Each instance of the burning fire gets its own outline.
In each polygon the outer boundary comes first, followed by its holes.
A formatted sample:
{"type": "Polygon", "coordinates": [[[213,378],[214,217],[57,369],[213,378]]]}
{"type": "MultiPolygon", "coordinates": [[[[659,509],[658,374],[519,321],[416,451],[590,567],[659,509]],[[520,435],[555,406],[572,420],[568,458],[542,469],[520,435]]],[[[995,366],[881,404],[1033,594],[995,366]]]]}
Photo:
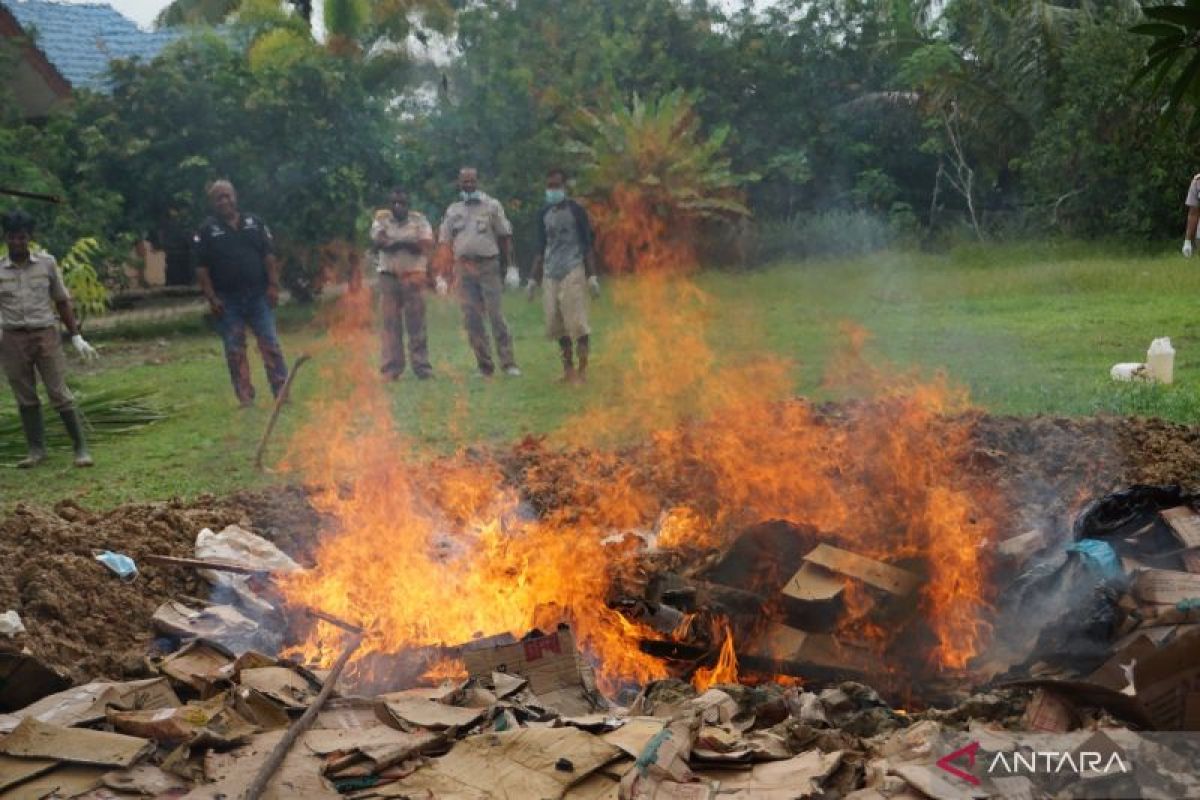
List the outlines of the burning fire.
{"type": "MultiPolygon", "coordinates": [[[[568,620],[597,666],[602,690],[667,676],[665,664],[638,649],[639,638],[660,636],[606,603],[615,578],[636,569],[635,552],[649,541],[661,551],[718,548],[748,524],[777,517],[812,524],[836,543],[878,560],[920,565],[925,574],[920,603],[934,640],[926,659],[931,667],[963,668],[989,635],[983,620],[988,590],[979,543],[991,537],[995,509],[986,495],[963,484],[961,464],[968,449],[968,428],[947,418],[966,409],[966,398],[941,379],[923,383],[908,375],[874,381],[876,399],[831,420],[805,402],[789,399],[794,379],[790,365],[775,357],[734,365],[721,364],[705,337],[709,298],[686,277],[695,260],[686,240],[668,238],[632,194],[616,196],[625,207],[597,209],[607,264],[638,275],[614,283],[613,298],[625,321],[602,348],[595,372],[619,375],[614,397],[606,393],[552,437],[553,448],[529,441],[509,457],[473,449],[446,458],[427,455],[394,428],[391,399],[375,373],[370,301],[365,293],[349,294],[340,302],[326,344],[323,384],[334,388],[310,409],[310,424],[293,440],[286,462],[315,487],[314,505],[336,521],[316,552],[318,567],[291,580],[284,587],[288,600],[360,622],[374,632],[362,651],[387,653],[455,645],[503,632],[517,635],[568,620]]],[[[694,676],[700,688],[738,677],[733,633],[726,624],[719,662],[694,676]]],[[[333,630],[322,625],[300,649],[310,661],[331,661],[333,630]]]]}
{"type": "Polygon", "coordinates": [[[724,627],[724,638],[719,657],[715,666],[711,668],[700,668],[694,674],[692,680],[694,686],[700,693],[718,684],[738,682],[738,662],[734,646],[734,637],[730,626],[726,623],[724,627]]]}

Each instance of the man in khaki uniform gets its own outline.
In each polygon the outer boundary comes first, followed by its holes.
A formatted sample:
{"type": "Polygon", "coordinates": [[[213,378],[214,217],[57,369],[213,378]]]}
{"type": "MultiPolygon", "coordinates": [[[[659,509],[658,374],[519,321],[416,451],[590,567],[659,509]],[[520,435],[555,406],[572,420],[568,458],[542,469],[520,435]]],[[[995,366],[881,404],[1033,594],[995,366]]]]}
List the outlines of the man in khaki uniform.
{"type": "Polygon", "coordinates": [[[502,370],[511,377],[521,374],[514,357],[511,337],[501,308],[502,286],[500,272],[501,255],[508,268],[504,283],[511,288],[519,288],[520,281],[513,254],[511,225],[499,201],[478,190],[477,170],[465,166],[459,173],[460,200],[449,206],[439,228],[439,243],[451,247],[466,330],[477,361],[479,375],[490,377],[495,369],[484,318],[490,323],[502,370]]]}
{"type": "Polygon", "coordinates": [[[595,269],[593,250],[593,233],[586,210],[566,195],[566,176],[562,169],[552,169],[547,176],[545,195],[546,204],[537,215],[537,251],[527,288],[529,299],[533,300],[538,283],[544,281],[543,299],[547,336],[559,343],[564,372],[562,381],[572,383],[584,382],[589,358],[590,334],[587,291],[599,295],[599,282],[595,269]]]}
{"type": "Polygon", "coordinates": [[[1190,258],[1193,253],[1193,244],[1197,233],[1197,229],[1200,224],[1200,174],[1196,174],[1192,179],[1185,198],[1185,205],[1188,209],[1188,213],[1185,234],[1185,239],[1182,250],[1183,255],[1190,258]]]}
{"type": "Polygon", "coordinates": [[[34,228],[33,218],[21,211],[13,211],[4,216],[3,225],[8,254],[0,260],[0,321],[3,331],[0,341],[0,361],[16,400],[28,447],[28,456],[17,464],[18,468],[34,467],[46,459],[44,424],[36,383],[39,375],[74,444],[74,462],[77,467],[91,467],[93,462],[87,449],[81,421],[66,383],[66,365],[57,324],[60,318],[67,328],[73,345],[83,359],[95,359],[98,354],[82,337],[54,257],[44,252],[31,252],[30,244],[34,228]]]}
{"type": "Polygon", "coordinates": [[[371,243],[378,252],[379,289],[383,322],[381,371],[389,380],[396,380],[405,370],[404,333],[408,335],[408,354],[417,379],[430,379],[433,373],[428,356],[424,298],[423,292],[429,283],[429,259],[434,243],[432,227],[424,215],[410,209],[407,191],[396,187],[391,193],[391,207],[376,211],[370,230],[371,243]]]}

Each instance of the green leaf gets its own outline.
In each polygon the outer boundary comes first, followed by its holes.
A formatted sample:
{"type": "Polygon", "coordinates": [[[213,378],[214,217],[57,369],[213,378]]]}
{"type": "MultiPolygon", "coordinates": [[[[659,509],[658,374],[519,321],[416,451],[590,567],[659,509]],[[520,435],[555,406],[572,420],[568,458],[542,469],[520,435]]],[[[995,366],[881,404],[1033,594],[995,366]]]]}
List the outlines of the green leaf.
{"type": "Polygon", "coordinates": [[[1144,23],[1129,28],[1130,32],[1137,34],[1158,37],[1182,37],[1186,34],[1186,30],[1176,25],[1161,23],[1144,23]]]}
{"type": "Polygon", "coordinates": [[[1200,9],[1175,6],[1156,6],[1142,9],[1145,16],[1151,19],[1179,25],[1191,30],[1200,28],[1200,9]]]}

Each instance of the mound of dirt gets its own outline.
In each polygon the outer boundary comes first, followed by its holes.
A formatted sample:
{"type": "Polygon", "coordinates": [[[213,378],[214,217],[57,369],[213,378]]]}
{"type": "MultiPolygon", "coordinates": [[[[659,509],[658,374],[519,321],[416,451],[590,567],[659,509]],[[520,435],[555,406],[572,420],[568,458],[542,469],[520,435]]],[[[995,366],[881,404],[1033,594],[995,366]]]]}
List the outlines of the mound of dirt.
{"type": "Polygon", "coordinates": [[[145,563],[144,556],[152,554],[193,557],[196,534],[205,526],[217,530],[234,523],[274,539],[298,554],[309,549],[316,533],[317,521],[300,490],[282,490],[258,494],[244,494],[222,499],[203,497],[188,504],[180,501],[122,506],[105,512],[93,513],[68,500],[49,510],[19,505],[0,522],[0,610],[14,609],[20,614],[28,633],[0,643],[18,649],[24,647],[43,662],[63,669],[75,682],[100,677],[127,679],[145,675],[144,659],[155,638],[148,622],[157,607],[166,600],[207,595],[208,587],[194,570],[145,563]],[[98,550],[110,550],[130,556],[139,566],[139,576],[127,584],[92,557],[98,550]]]}
{"type": "Polygon", "coordinates": [[[973,475],[999,488],[1010,511],[1015,514],[1014,527],[1039,527],[1053,536],[1066,536],[1076,513],[1091,499],[1134,484],[1178,484],[1193,491],[1200,486],[1200,428],[1151,419],[1106,416],[1077,418],[1047,417],[1008,417],[979,415],[973,419],[972,436],[976,446],[969,469],[973,475]]]}
{"type": "MultiPolygon", "coordinates": [[[[0,647],[24,647],[48,664],[63,668],[75,682],[101,677],[128,679],[145,675],[144,657],[154,644],[149,618],[164,600],[207,596],[207,587],[193,570],[145,563],[148,553],[192,557],[196,534],[205,526],[217,530],[234,522],[273,541],[300,562],[311,565],[323,520],[309,505],[304,489],[292,487],[225,497],[124,506],[103,512],[91,512],[67,500],[50,510],[18,505],[0,524],[0,611],[15,609],[30,632],[8,640],[0,636],[0,647]],[[93,551],[108,549],[131,556],[142,570],[135,581],[125,584],[92,557],[93,551]]],[[[979,414],[968,418],[975,446],[963,468],[970,479],[1001,489],[1013,526],[1040,526],[1054,537],[1067,537],[1074,514],[1091,498],[1136,483],[1178,483],[1194,491],[1200,478],[1200,429],[1154,420],[1117,418],[996,417],[979,414]]],[[[562,479],[570,470],[555,468],[571,456],[529,438],[497,454],[506,479],[538,510],[587,502],[586,488],[562,479]]],[[[598,462],[600,477],[637,451],[598,462]]],[[[660,486],[664,499],[679,489],[666,477],[660,486]]],[[[837,425],[835,409],[828,424],[837,425]]]]}

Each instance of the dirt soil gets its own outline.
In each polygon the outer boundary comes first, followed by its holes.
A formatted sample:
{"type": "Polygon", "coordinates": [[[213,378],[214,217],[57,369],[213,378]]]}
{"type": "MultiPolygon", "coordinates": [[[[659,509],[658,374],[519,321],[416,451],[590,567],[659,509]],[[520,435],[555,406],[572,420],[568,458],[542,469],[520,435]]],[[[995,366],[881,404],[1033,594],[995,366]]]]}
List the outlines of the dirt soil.
{"type": "Polygon", "coordinates": [[[193,557],[196,534],[205,527],[217,530],[235,523],[273,539],[300,556],[310,549],[319,523],[300,489],[282,489],[269,492],[236,495],[225,498],[202,497],[188,504],[180,501],[122,506],[105,512],[91,512],[68,500],[49,510],[19,505],[0,522],[0,610],[15,609],[29,633],[0,642],[9,649],[24,647],[46,664],[61,668],[77,683],[99,677],[126,679],[147,675],[145,660],[155,638],[148,621],[161,603],[186,596],[205,597],[209,588],[194,570],[146,564],[144,556],[152,554],[193,557]],[[126,584],[93,558],[93,551],[110,550],[130,556],[139,566],[140,575],[126,584]]]}
{"type": "MultiPolygon", "coordinates": [[[[303,563],[310,563],[322,521],[299,488],[281,488],[265,492],[126,506],[95,513],[66,500],[50,510],[19,505],[0,522],[0,611],[16,609],[29,632],[0,642],[0,648],[25,648],[48,664],[62,668],[75,682],[101,677],[127,679],[146,675],[145,657],[155,644],[149,621],[157,606],[170,599],[206,596],[207,587],[193,570],[144,563],[146,554],[192,556],[195,537],[204,526],[217,530],[233,522],[269,538],[303,563]],[[126,554],[139,563],[141,573],[135,581],[125,584],[92,557],[92,551],[106,549],[126,554]]],[[[1048,417],[1020,418],[979,415],[970,418],[975,446],[964,468],[974,478],[1002,488],[1017,513],[1016,524],[1040,526],[1065,537],[1075,512],[1092,497],[1136,483],[1179,483],[1195,489],[1200,478],[1200,429],[1153,420],[1106,417],[1069,419],[1048,417]]],[[[504,460],[507,478],[523,485],[535,508],[555,504],[553,480],[555,454],[528,440],[512,447],[504,460]]]]}

